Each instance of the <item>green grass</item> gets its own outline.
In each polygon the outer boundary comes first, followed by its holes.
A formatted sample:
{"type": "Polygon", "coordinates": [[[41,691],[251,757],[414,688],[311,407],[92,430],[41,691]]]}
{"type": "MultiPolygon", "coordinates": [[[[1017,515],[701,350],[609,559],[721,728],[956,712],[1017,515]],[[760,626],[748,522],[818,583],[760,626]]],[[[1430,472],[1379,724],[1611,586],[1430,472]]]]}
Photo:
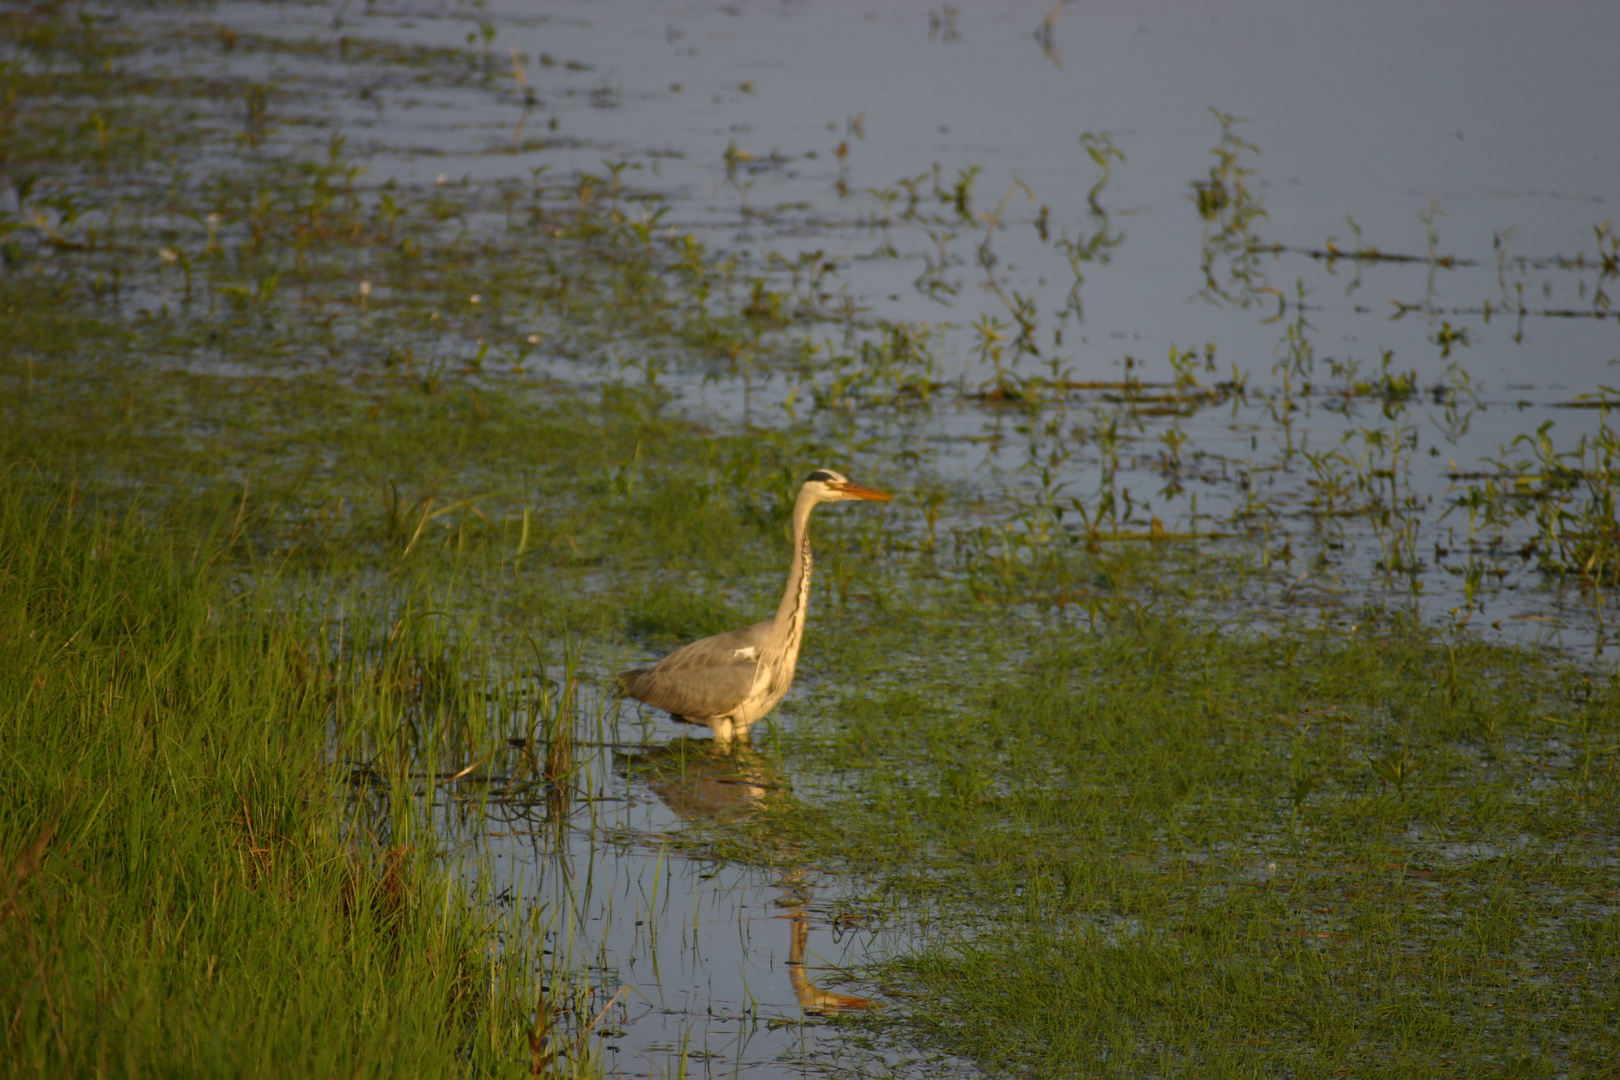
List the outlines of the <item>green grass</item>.
{"type": "Polygon", "coordinates": [[[903,633],[871,628],[847,644],[819,640],[838,676],[806,706],[777,748],[797,774],[835,778],[812,804],[784,804],[758,828],[796,840],[795,859],[829,862],[881,883],[874,902],[902,924],[925,927],[925,946],[880,966],[874,975],[899,996],[900,1029],[1002,1075],[1603,1075],[1620,1054],[1616,845],[1620,837],[1620,691],[1611,677],[1529,651],[1441,641],[1397,624],[1357,632],[1212,633],[1164,618],[1093,632],[1060,616],[985,618],[970,650],[920,617],[903,633]]]}
{"type": "Polygon", "coordinates": [[[667,646],[734,629],[745,622],[745,617],[724,602],[710,595],[690,591],[671,584],[661,584],[648,589],[627,603],[627,630],[631,634],[655,644],[667,646]]]}
{"type": "Polygon", "coordinates": [[[73,494],[13,465],[0,500],[0,617],[7,646],[0,667],[4,754],[0,756],[0,845],[5,865],[0,990],[8,1075],[446,1076],[518,1074],[528,1055],[509,1030],[525,1016],[521,974],[488,954],[485,913],[435,863],[432,844],[379,844],[346,806],[328,749],[355,741],[358,716],[385,702],[380,687],[312,650],[312,625],[271,606],[266,595],[234,587],[223,569],[234,544],[232,506],[205,520],[175,521],[148,507],[111,517],[72,507],[73,494]]]}

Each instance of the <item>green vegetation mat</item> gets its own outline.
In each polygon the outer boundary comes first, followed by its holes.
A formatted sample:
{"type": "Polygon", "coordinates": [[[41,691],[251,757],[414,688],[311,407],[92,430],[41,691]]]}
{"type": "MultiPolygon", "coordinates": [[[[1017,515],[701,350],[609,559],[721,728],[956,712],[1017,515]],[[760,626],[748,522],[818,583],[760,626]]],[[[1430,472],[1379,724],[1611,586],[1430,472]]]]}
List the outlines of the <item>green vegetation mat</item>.
{"type": "Polygon", "coordinates": [[[1505,1075],[1603,1075],[1620,1054],[1616,848],[1620,704],[1614,682],[1547,656],[1384,626],[1348,635],[1300,631],[1265,636],[1205,631],[1165,618],[1095,633],[1069,622],[990,615],[972,635],[982,649],[956,649],[964,633],[879,633],[839,650],[840,680],[857,685],[865,673],[887,690],[818,694],[782,750],[802,772],[841,779],[815,807],[781,805],[760,828],[800,840],[799,858],[835,860],[873,882],[904,920],[938,920],[938,941],[879,968],[881,982],[904,1001],[902,1027],[999,1072],[1033,1075],[1456,1075],[1491,1068],[1505,1075]],[[903,685],[878,673],[897,661],[909,669],[903,685]],[[936,650],[951,660],[895,661],[936,650]]]}

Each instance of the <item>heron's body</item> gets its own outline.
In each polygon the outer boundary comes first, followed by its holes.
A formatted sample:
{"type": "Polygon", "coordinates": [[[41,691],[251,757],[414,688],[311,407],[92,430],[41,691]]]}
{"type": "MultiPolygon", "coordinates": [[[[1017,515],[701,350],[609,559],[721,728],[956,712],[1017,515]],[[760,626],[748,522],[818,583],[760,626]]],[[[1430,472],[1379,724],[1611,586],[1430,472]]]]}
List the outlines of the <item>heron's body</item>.
{"type": "Polygon", "coordinates": [[[626,694],[686,721],[709,726],[720,743],[747,736],[752,725],[771,711],[791,688],[808,610],[812,563],[808,526],[809,516],[818,503],[854,499],[885,501],[891,496],[856,485],[831,470],[818,470],[805,482],[797,497],[792,517],[794,554],[782,600],[773,618],[742,629],[705,638],[683,646],[654,665],[620,673],[616,679],[626,694]]]}

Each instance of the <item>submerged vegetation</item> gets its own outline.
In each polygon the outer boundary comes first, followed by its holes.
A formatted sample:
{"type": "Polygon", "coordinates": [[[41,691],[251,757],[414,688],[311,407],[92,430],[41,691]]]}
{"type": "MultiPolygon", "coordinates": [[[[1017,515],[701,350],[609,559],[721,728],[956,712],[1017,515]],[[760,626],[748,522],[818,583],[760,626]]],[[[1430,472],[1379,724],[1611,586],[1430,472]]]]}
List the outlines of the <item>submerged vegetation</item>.
{"type": "MultiPolygon", "coordinates": [[[[1424,255],[1268,241],[1252,144],[1224,113],[1211,167],[1191,187],[1206,300],[1266,312],[1280,335],[1268,382],[1207,346],[1171,349],[1164,378],[1126,354],[1118,378],[1077,376],[1064,349],[1085,327],[1082,292],[1125,242],[1105,190],[1130,146],[1106,131],[1078,141],[1096,174],[1080,219],[1064,224],[1020,181],[987,210],[970,164],[858,193],[839,143],[838,195],[870,211],[839,228],[878,240],[873,265],[903,264],[920,296],[952,306],[977,273],[989,309],[952,324],[890,321],[863,307],[838,257],[804,250],[750,260],[703,240],[623,157],[568,177],[518,163],[562,145],[538,70],[586,81],[588,64],[495,52],[496,24],[479,22],[465,49],[405,46],[339,28],[302,38],[251,32],[159,4],[138,12],[66,4],[0,16],[0,160],[11,191],[0,212],[1,693],[7,725],[0,827],[4,1051],[19,1073],[541,1075],[609,1072],[638,994],[570,878],[561,904],[511,865],[552,877],[586,843],[585,883],[626,851],[694,859],[763,869],[786,915],[793,998],[868,1068],[976,1067],[993,1075],[1591,1074],[1618,1057],[1620,711],[1605,628],[1620,570],[1614,389],[1595,383],[1565,403],[1584,426],[1571,442],[1542,421],[1479,461],[1460,450],[1490,403],[1459,361],[1473,320],[1577,317],[1528,307],[1503,248],[1502,302],[1442,309],[1432,295],[1396,307],[1427,319],[1446,374],[1427,383],[1394,356],[1320,355],[1308,288],[1271,285],[1287,262],[1449,269],[1431,211],[1424,255]],[[903,494],[886,514],[825,518],[802,683],[756,747],[725,754],[667,739],[610,688],[617,668],[767,611],[778,591],[793,493],[809,468],[825,464],[903,494]],[[500,102],[520,115],[494,179],[400,180],[392,150],[340,125],[407,92],[500,102]],[[995,249],[1012,227],[1032,229],[1073,282],[1050,318],[995,249]],[[898,929],[900,944],[853,971],[811,973],[810,926],[843,935],[898,929]],[[656,836],[614,822],[605,805],[654,795],[683,826],[656,836]],[[1593,656],[1500,634],[1504,620],[1564,618],[1593,656]],[[685,404],[710,386],[736,399],[717,419],[685,404]],[[848,884],[818,908],[808,881],[836,871],[848,884]]],[[[1600,225],[1597,254],[1517,263],[1575,276],[1594,320],[1609,320],[1616,237],[1600,225]]],[[[732,144],[722,165],[745,225],[768,161],[732,144]]],[[[681,1040],[653,1047],[672,1076],[716,1055],[681,1040]]],[[[672,908],[657,886],[634,902],[637,928],[672,908]]],[[[565,91],[614,107],[608,83],[565,91]]]]}

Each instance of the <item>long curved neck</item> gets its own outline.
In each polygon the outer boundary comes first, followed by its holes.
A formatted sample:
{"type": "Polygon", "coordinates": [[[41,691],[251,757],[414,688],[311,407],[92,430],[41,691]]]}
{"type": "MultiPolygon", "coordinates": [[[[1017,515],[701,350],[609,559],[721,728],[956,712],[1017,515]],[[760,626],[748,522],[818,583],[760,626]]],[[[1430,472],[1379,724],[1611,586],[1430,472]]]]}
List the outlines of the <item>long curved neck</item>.
{"type": "Polygon", "coordinates": [[[816,501],[802,492],[795,504],[792,518],[793,532],[793,556],[784,593],[774,619],[778,640],[796,642],[803,631],[808,605],[811,580],[812,558],[808,522],[816,501]]]}

